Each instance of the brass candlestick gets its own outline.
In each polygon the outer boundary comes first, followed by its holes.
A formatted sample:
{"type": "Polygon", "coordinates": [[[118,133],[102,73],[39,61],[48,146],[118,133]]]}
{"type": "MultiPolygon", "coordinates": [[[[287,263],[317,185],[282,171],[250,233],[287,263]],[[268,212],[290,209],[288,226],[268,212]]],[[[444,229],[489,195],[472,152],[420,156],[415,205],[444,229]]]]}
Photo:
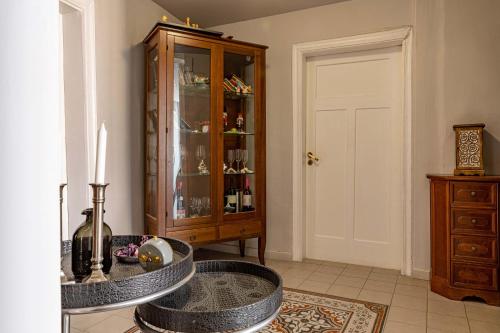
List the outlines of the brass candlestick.
{"type": "Polygon", "coordinates": [[[103,265],[103,239],[102,235],[105,194],[105,189],[110,184],[91,184],[93,191],[93,216],[92,249],[91,267],[92,271],[90,276],[84,279],[84,283],[91,283],[107,281],[107,279],[102,271],[103,265]]]}
{"type": "Polygon", "coordinates": [[[63,257],[62,245],[63,239],[63,230],[62,232],[63,226],[63,194],[64,188],[67,184],[66,183],[62,183],[59,187],[59,191],[60,209],[60,249],[61,257],[60,262],[61,260],[60,279],[60,283],[64,283],[68,282],[67,276],[65,274],[62,267],[63,257]]]}

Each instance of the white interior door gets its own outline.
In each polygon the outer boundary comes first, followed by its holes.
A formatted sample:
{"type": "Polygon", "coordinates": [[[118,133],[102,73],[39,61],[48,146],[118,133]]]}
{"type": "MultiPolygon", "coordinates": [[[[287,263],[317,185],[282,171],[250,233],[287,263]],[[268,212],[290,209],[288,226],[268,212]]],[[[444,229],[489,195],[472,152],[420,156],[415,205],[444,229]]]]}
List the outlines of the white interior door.
{"type": "Polygon", "coordinates": [[[402,102],[402,72],[401,46],[376,50],[310,58],[307,64],[307,104],[306,149],[318,157],[319,161],[306,166],[306,231],[305,253],[308,258],[400,269],[403,255],[403,190],[403,125],[402,102]]]}

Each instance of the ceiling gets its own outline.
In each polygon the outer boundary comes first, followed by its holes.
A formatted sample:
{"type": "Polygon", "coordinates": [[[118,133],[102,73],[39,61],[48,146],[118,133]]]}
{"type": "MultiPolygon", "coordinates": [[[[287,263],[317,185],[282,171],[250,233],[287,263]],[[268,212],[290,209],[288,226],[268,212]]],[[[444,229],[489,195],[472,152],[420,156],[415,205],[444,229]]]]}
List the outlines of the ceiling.
{"type": "Polygon", "coordinates": [[[209,27],[263,17],[304,9],[345,1],[347,0],[152,0],[181,20],[184,21],[186,17],[191,17],[191,22],[199,24],[202,27],[209,27]]]}

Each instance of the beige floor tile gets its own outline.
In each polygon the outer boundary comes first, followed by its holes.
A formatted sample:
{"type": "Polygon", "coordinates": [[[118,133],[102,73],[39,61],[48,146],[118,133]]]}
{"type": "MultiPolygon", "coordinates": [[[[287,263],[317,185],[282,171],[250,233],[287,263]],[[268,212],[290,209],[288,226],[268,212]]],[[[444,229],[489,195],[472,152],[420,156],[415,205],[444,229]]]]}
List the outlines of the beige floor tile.
{"type": "Polygon", "coordinates": [[[303,270],[296,268],[292,268],[283,273],[282,276],[284,278],[289,278],[287,277],[294,278],[298,278],[305,279],[309,277],[313,272],[311,271],[303,270]]]}
{"type": "Polygon", "coordinates": [[[320,266],[316,271],[316,272],[330,274],[335,275],[339,275],[343,272],[345,268],[341,267],[324,265],[322,266],[320,266]]]}
{"type": "Polygon", "coordinates": [[[377,303],[388,305],[390,306],[393,295],[392,293],[388,293],[384,292],[368,290],[362,289],[359,295],[358,294],[358,299],[360,300],[377,303]]]}
{"type": "Polygon", "coordinates": [[[423,287],[427,288],[429,282],[426,280],[417,279],[405,276],[399,276],[399,278],[397,282],[398,284],[414,286],[423,287]]]}
{"type": "Polygon", "coordinates": [[[371,266],[360,265],[352,264],[347,264],[347,268],[353,270],[362,271],[360,270],[367,271],[372,271],[373,269],[373,267],[371,266]]]}
{"type": "Polygon", "coordinates": [[[303,290],[319,293],[324,293],[328,290],[331,285],[330,283],[319,282],[315,281],[306,280],[301,284],[296,289],[303,290]]]}
{"type": "Polygon", "coordinates": [[[121,317],[115,316],[111,316],[103,321],[89,328],[86,332],[91,333],[122,333],[135,325],[133,319],[126,319],[121,317]]]}
{"type": "Polygon", "coordinates": [[[411,296],[404,295],[398,294],[394,294],[392,300],[391,306],[396,306],[412,310],[427,311],[427,300],[424,298],[418,298],[411,296]]]}
{"type": "Polygon", "coordinates": [[[356,299],[359,294],[361,289],[360,288],[350,287],[348,286],[336,285],[335,284],[329,288],[326,293],[328,294],[346,298],[356,299]]]}
{"type": "Polygon", "coordinates": [[[338,275],[325,273],[319,272],[314,272],[306,279],[308,280],[333,284],[338,277],[338,275]]]}
{"type": "Polygon", "coordinates": [[[464,304],[462,302],[449,300],[446,301],[429,299],[428,302],[428,312],[433,313],[453,316],[462,317],[466,317],[465,308],[464,304]]]}
{"type": "Polygon", "coordinates": [[[70,319],[70,326],[80,330],[84,331],[90,327],[97,324],[110,317],[112,313],[108,312],[101,312],[99,313],[88,314],[80,315],[72,315],[70,319]]]}
{"type": "Polygon", "coordinates": [[[346,268],[347,266],[347,264],[343,263],[327,261],[323,262],[322,266],[336,267],[341,268],[346,268]]]}
{"type": "Polygon", "coordinates": [[[500,325],[500,307],[496,307],[487,305],[468,302],[465,302],[465,306],[468,319],[471,320],[486,322],[498,325],[500,325]]]}
{"type": "Polygon", "coordinates": [[[335,284],[338,285],[349,286],[351,287],[362,288],[364,284],[368,281],[364,278],[354,277],[341,275],[336,279],[335,284]]]}
{"type": "Polygon", "coordinates": [[[290,264],[290,268],[293,270],[298,270],[312,272],[316,271],[320,266],[321,265],[316,264],[301,262],[294,262],[290,264]]]}
{"type": "Polygon", "coordinates": [[[472,333],[499,333],[500,331],[500,325],[498,325],[491,323],[472,320],[469,320],[469,324],[471,332],[472,333]]]}
{"type": "Polygon", "coordinates": [[[385,326],[383,330],[383,333],[426,333],[426,328],[422,326],[417,326],[409,325],[404,323],[391,321],[388,321],[385,326]]]}
{"type": "Polygon", "coordinates": [[[84,333],[84,331],[82,331],[72,327],[71,329],[70,327],[70,333],[84,333]]]}
{"type": "Polygon", "coordinates": [[[426,327],[426,312],[422,311],[418,311],[392,306],[390,309],[388,317],[388,321],[392,321],[399,322],[415,326],[426,327]]]}
{"type": "Polygon", "coordinates": [[[388,275],[400,276],[401,272],[398,270],[390,269],[380,268],[375,267],[372,271],[374,273],[388,275]]]}
{"type": "Polygon", "coordinates": [[[298,286],[304,282],[306,280],[304,278],[300,278],[286,277],[288,278],[283,278],[283,286],[287,288],[291,288],[295,289],[299,287],[298,286]]]}
{"type": "Polygon", "coordinates": [[[395,283],[391,282],[387,282],[372,280],[367,280],[363,287],[363,289],[377,291],[389,293],[393,293],[395,288],[395,283]]]}
{"type": "Polygon", "coordinates": [[[468,323],[466,318],[462,318],[454,316],[450,316],[439,314],[432,313],[428,313],[427,318],[427,327],[431,329],[440,330],[444,332],[457,333],[470,333],[468,323]]]}
{"type": "Polygon", "coordinates": [[[347,276],[363,278],[365,278],[365,279],[369,276],[371,272],[371,268],[366,267],[362,266],[354,266],[348,265],[342,273],[342,275],[347,276]]]}
{"type": "Polygon", "coordinates": [[[131,307],[130,307],[117,310],[110,312],[112,315],[119,316],[123,318],[129,319],[133,319],[134,314],[135,310],[135,306],[131,307]]]}
{"type": "Polygon", "coordinates": [[[373,280],[385,282],[389,282],[394,283],[398,280],[398,276],[393,275],[383,274],[373,272],[369,275],[368,279],[373,280]]]}
{"type": "Polygon", "coordinates": [[[428,290],[428,299],[437,300],[446,301],[451,300],[447,298],[431,291],[432,290],[428,290]]]}
{"type": "Polygon", "coordinates": [[[407,295],[410,296],[422,298],[427,298],[427,289],[422,287],[411,286],[401,285],[396,285],[395,292],[397,294],[407,295]]]}

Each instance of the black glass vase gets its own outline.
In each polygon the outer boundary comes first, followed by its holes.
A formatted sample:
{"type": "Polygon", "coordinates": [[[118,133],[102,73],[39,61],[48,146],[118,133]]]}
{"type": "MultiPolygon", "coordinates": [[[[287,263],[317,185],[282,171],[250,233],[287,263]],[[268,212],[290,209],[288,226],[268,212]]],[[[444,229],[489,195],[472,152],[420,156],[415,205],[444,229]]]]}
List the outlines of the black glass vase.
{"type": "MultiPolygon", "coordinates": [[[[86,215],[86,219],[77,229],[73,235],[72,242],[72,271],[76,281],[81,282],[86,277],[91,274],[92,242],[93,234],[92,236],[93,208],[89,208],[82,211],[82,215],[86,215]]],[[[112,233],[111,229],[107,224],[103,222],[103,228],[102,232],[103,240],[103,273],[108,274],[112,265],[112,233]]]]}

